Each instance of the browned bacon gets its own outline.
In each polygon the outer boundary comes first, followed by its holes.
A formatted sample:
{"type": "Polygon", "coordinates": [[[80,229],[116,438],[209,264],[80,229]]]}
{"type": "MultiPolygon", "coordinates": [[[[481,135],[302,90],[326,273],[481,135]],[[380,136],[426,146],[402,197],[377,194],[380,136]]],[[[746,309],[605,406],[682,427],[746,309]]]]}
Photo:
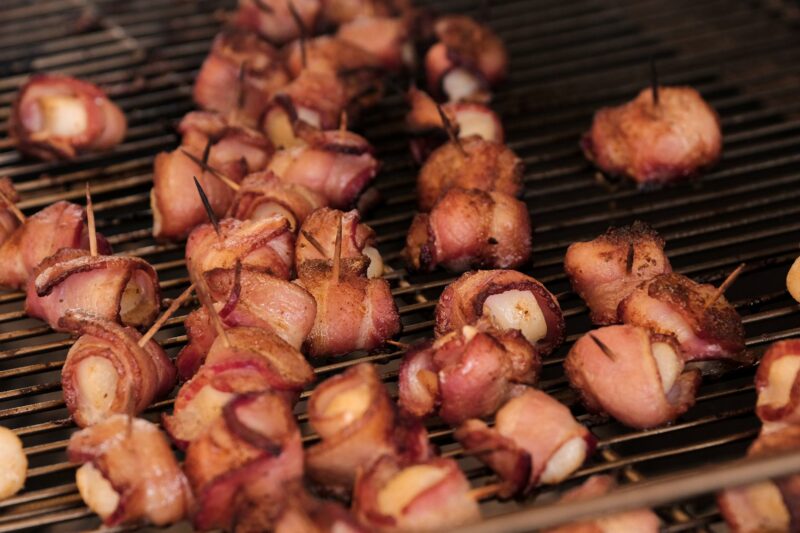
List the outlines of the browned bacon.
{"type": "Polygon", "coordinates": [[[274,520],[273,529],[274,533],[368,533],[368,531],[360,526],[349,511],[336,502],[315,498],[299,483],[285,487],[285,495],[274,520]]]}
{"type": "Polygon", "coordinates": [[[194,88],[194,101],[204,109],[221,113],[229,116],[234,115],[245,124],[252,127],[256,126],[259,118],[269,103],[274,92],[288,83],[289,79],[279,53],[276,49],[253,33],[245,31],[223,31],[214,40],[211,51],[205,60],[196,78],[194,88]]]}
{"type": "Polygon", "coordinates": [[[466,16],[453,16],[441,17],[436,23],[434,29],[438,42],[428,50],[425,60],[425,67],[429,90],[432,94],[445,96],[451,101],[471,100],[488,101],[491,95],[489,89],[499,83],[505,78],[508,65],[508,57],[502,41],[487,27],[466,16]]]}
{"type": "MultiPolygon", "coordinates": [[[[502,160],[508,149],[498,148],[504,144],[504,130],[499,116],[487,106],[476,102],[450,102],[441,106],[441,111],[445,113],[454,132],[461,140],[462,146],[468,144],[466,139],[475,136],[495,144],[486,145],[479,143],[473,143],[475,153],[483,148],[488,165],[492,164],[491,159],[493,155],[502,160]]],[[[423,162],[440,146],[448,140],[448,133],[436,103],[431,96],[413,86],[408,92],[407,97],[410,109],[405,120],[407,129],[415,136],[411,143],[412,153],[419,164],[423,162]]],[[[483,172],[483,168],[473,168],[469,165],[462,165],[462,172],[483,172]]],[[[449,181],[462,179],[459,172],[445,178],[449,181]]],[[[435,172],[448,172],[447,164],[442,164],[435,172]]],[[[430,180],[442,179],[431,173],[430,180]]],[[[519,162],[519,172],[521,176],[522,166],[519,162]]],[[[484,182],[485,178],[473,178],[484,182]]],[[[511,176],[517,181],[522,178],[511,176]]],[[[452,158],[452,154],[448,153],[447,158],[452,158]]],[[[441,153],[438,157],[445,158],[441,153]]]]}
{"type": "Polygon", "coordinates": [[[469,493],[470,485],[455,461],[448,458],[435,458],[420,462],[404,463],[391,456],[385,456],[379,460],[368,470],[358,477],[355,487],[353,509],[358,519],[371,530],[383,532],[416,531],[445,531],[479,520],[480,516],[478,505],[469,493]]]}
{"type": "Polygon", "coordinates": [[[293,40],[314,29],[322,7],[320,0],[239,0],[238,9],[232,22],[236,27],[258,32],[263,38],[277,45],[281,45],[293,40]],[[299,26],[291,11],[292,7],[295,9],[300,21],[299,26]]]}
{"type": "Polygon", "coordinates": [[[50,74],[38,74],[30,77],[20,90],[13,105],[10,118],[9,135],[13,138],[21,152],[43,159],[70,159],[82,153],[110,150],[124,139],[128,122],[119,107],[112,103],[102,89],[91,83],[67,76],[50,74]]]}
{"type": "Polygon", "coordinates": [[[674,337],[652,333],[644,328],[627,325],[605,327],[591,332],[583,336],[573,345],[564,364],[565,371],[571,384],[580,394],[584,403],[590,411],[607,413],[628,426],[645,429],[659,426],[672,421],[694,405],[696,391],[700,383],[700,373],[697,369],[685,371],[680,348],[674,337]]]}
{"type": "Polygon", "coordinates": [[[102,518],[105,525],[110,526],[150,523],[161,526],[178,522],[188,515],[194,503],[191,490],[165,438],[155,425],[145,420],[117,414],[72,435],[66,452],[72,462],[84,464],[76,471],[76,484],[85,503],[102,518]]]}
{"type": "MultiPolygon", "coordinates": [[[[720,510],[732,533],[759,533],[769,531],[796,531],[800,518],[800,476],[795,475],[773,481],[766,481],[742,487],[728,489],[718,494],[717,499],[720,510]]],[[[789,425],[773,431],[764,431],[752,445],[748,451],[748,456],[763,456],[797,449],[800,444],[800,426],[789,425]]]]}
{"type": "Polygon", "coordinates": [[[785,423],[796,424],[800,421],[800,387],[798,383],[800,367],[800,340],[796,339],[774,342],[761,359],[756,376],[756,389],[758,393],[756,412],[766,426],[770,424],[781,424],[785,423]]]}
{"type": "Polygon", "coordinates": [[[611,228],[605,233],[590,241],[573,243],[568,249],[564,261],[564,267],[573,289],[586,303],[589,308],[592,322],[599,325],[618,323],[618,304],[640,284],[651,279],[657,275],[671,272],[671,265],[664,251],[664,242],[657,232],[644,223],[637,221],[630,226],[611,228]]]}
{"type": "Polygon", "coordinates": [[[61,331],[68,330],[58,321],[70,310],[79,310],[108,320],[135,327],[148,326],[155,320],[160,308],[160,290],[157,274],[154,268],[141,258],[126,256],[90,255],[86,250],[62,249],[41,262],[35,269],[28,282],[25,309],[29,316],[46,321],[53,329],[61,331]]]}
{"type": "Polygon", "coordinates": [[[260,392],[270,390],[280,395],[293,404],[302,389],[313,381],[314,373],[302,354],[273,333],[261,328],[245,327],[227,329],[225,337],[218,337],[211,346],[205,362],[194,376],[181,387],[176,398],[173,414],[164,417],[164,426],[176,443],[182,447],[196,439],[221,414],[223,406],[237,394],[260,392]]]}
{"type": "Polygon", "coordinates": [[[21,222],[7,202],[15,203],[20,199],[10,178],[6,177],[0,177],[0,193],[3,193],[0,197],[0,246],[14,233],[14,231],[20,226],[21,222]]]}
{"type": "Polygon", "coordinates": [[[441,295],[435,311],[436,324],[435,331],[438,336],[467,325],[478,325],[482,328],[484,322],[499,330],[519,330],[541,356],[548,355],[563,342],[565,335],[565,321],[557,299],[539,282],[533,278],[513,270],[481,270],[466,273],[445,288],[441,295]]]}
{"type": "MultiPolygon", "coordinates": [[[[615,532],[658,533],[660,529],[660,519],[650,508],[631,511],[604,516],[594,520],[570,524],[546,530],[546,533],[610,533],[615,532]]],[[[560,498],[559,502],[571,502],[589,500],[604,495],[615,488],[616,483],[612,476],[605,475],[597,475],[589,478],[580,486],[568,491],[560,498]]]]}
{"type": "Polygon", "coordinates": [[[421,211],[430,211],[439,199],[452,188],[476,189],[488,192],[498,192],[517,197],[521,191],[524,166],[521,160],[506,146],[477,136],[473,136],[460,141],[460,146],[450,141],[432,153],[420,171],[417,183],[418,204],[421,211]]]}
{"type": "Polygon", "coordinates": [[[388,16],[407,15],[412,10],[413,6],[411,0],[323,0],[322,4],[323,8],[323,16],[326,21],[332,24],[339,25],[345,24],[352,21],[360,16],[388,16]]]}
{"type": "Polygon", "coordinates": [[[501,477],[503,484],[499,494],[503,497],[526,492],[539,485],[559,483],[580,467],[594,449],[595,439],[588,430],[574,419],[568,408],[543,392],[528,388],[523,394],[509,401],[497,412],[495,425],[490,429],[482,420],[472,419],[462,424],[456,431],[456,437],[468,451],[472,451],[501,477]]]}
{"type": "Polygon", "coordinates": [[[336,493],[346,493],[351,489],[358,471],[367,469],[383,455],[401,456],[411,459],[425,459],[430,455],[427,434],[421,425],[399,419],[395,412],[395,408],[374,366],[362,363],[326,380],[316,387],[310,398],[308,407],[309,421],[321,440],[306,450],[306,465],[309,477],[329,491],[336,493]]]}
{"type": "Polygon", "coordinates": [[[216,269],[232,269],[238,264],[251,270],[263,272],[282,279],[289,279],[293,270],[294,256],[294,236],[290,229],[288,221],[282,216],[274,215],[268,218],[244,221],[228,218],[219,221],[220,236],[212,224],[206,224],[196,227],[190,235],[186,245],[185,259],[190,278],[196,281],[206,272],[216,269]]]}
{"type": "Polygon", "coordinates": [[[697,174],[701,170],[711,166],[721,157],[722,139],[718,115],[703,99],[697,91],[689,87],[658,87],[658,103],[654,102],[652,89],[643,89],[633,101],[617,107],[603,108],[596,113],[591,129],[583,137],[582,144],[585,155],[603,171],[613,175],[625,175],[640,184],[671,182],[697,174]]]}
{"type": "Polygon", "coordinates": [[[451,271],[459,272],[474,268],[517,268],[527,262],[531,253],[531,230],[530,217],[525,204],[509,195],[498,192],[486,192],[474,189],[452,188],[434,206],[431,212],[417,214],[414,218],[406,240],[404,255],[409,266],[415,270],[432,271],[439,265],[451,271]]]}
{"type": "Polygon", "coordinates": [[[391,72],[397,72],[413,66],[415,58],[413,45],[411,41],[406,21],[400,18],[380,17],[364,15],[358,17],[347,23],[340,26],[336,35],[338,39],[348,42],[363,49],[378,59],[382,68],[391,72]]]}
{"type": "Polygon", "coordinates": [[[716,288],[710,285],[696,283],[685,276],[673,273],[659,275],[642,284],[624,299],[619,305],[619,318],[624,323],[642,326],[658,333],[675,336],[679,340],[685,361],[715,359],[725,359],[742,363],[749,359],[745,351],[744,330],[741,317],[723,295],[718,296],[716,288]]]}
{"type": "Polygon", "coordinates": [[[471,418],[479,418],[491,415],[509,399],[525,390],[525,385],[534,385],[538,380],[541,364],[540,356],[518,331],[512,330],[502,333],[490,331],[482,332],[471,326],[465,326],[431,343],[425,343],[407,352],[401,365],[399,381],[399,404],[404,410],[417,417],[433,414],[438,407],[438,415],[447,423],[457,424],[471,418]]]}
{"type": "Polygon", "coordinates": [[[304,268],[297,283],[312,295],[316,302],[316,316],[313,327],[306,340],[305,347],[309,356],[314,357],[343,355],[356,350],[371,350],[377,348],[400,331],[401,326],[399,314],[388,282],[380,278],[367,279],[366,267],[359,271],[349,271],[343,268],[337,277],[332,266],[318,263],[304,268]]]}
{"type": "Polygon", "coordinates": [[[363,260],[369,260],[367,275],[370,278],[380,277],[383,272],[383,262],[379,252],[375,247],[375,233],[368,225],[360,223],[359,211],[353,210],[346,213],[328,208],[323,208],[312,213],[304,223],[298,236],[295,251],[295,261],[299,273],[312,265],[327,264],[334,258],[337,232],[341,221],[342,233],[340,260],[345,269],[359,271],[363,268],[363,260]]]}
{"type": "Polygon", "coordinates": [[[336,130],[321,132],[315,136],[311,144],[280,150],[275,154],[270,163],[268,169],[283,180],[303,186],[323,196],[332,207],[343,209],[351,207],[356,201],[359,195],[376,176],[379,165],[373,154],[373,149],[367,140],[360,136],[350,132],[336,130]]]}
{"type": "Polygon", "coordinates": [[[197,509],[193,517],[194,528],[203,530],[220,528],[231,531],[265,531],[269,529],[275,509],[283,499],[286,485],[300,480],[303,475],[303,453],[300,433],[289,406],[281,396],[267,392],[234,397],[226,404],[222,413],[202,435],[191,443],[186,453],[185,470],[197,498],[197,509]]]}
{"type": "MultiPolygon", "coordinates": [[[[317,306],[312,295],[297,284],[276,278],[265,273],[243,268],[238,279],[235,269],[224,270],[218,269],[206,272],[206,280],[212,298],[225,327],[246,326],[263,328],[272,331],[294,348],[300,348],[314,325],[317,306]]],[[[184,378],[192,376],[203,362],[214,340],[217,336],[207,311],[203,307],[188,316],[185,323],[189,342],[179,354],[177,361],[179,375],[184,378]]]]}
{"type": "MultiPolygon", "coordinates": [[[[79,248],[88,249],[89,245],[87,229],[85,223],[85,213],[83,207],[63,201],[59,201],[27,218],[26,222],[17,228],[0,246],[0,286],[20,289],[24,288],[35,267],[43,260],[63,248],[79,248]]],[[[110,247],[102,235],[98,235],[98,250],[102,253],[110,253],[110,247]]]]}
{"type": "Polygon", "coordinates": [[[79,311],[68,311],[59,321],[61,327],[81,335],[69,350],[62,371],[62,389],[67,408],[78,426],[85,427],[101,421],[113,414],[138,415],[155,400],[167,395],[175,385],[176,369],[162,348],[153,340],[148,341],[143,347],[138,344],[141,335],[133,328],[121,326],[115,322],[79,311]]]}
{"type": "Polygon", "coordinates": [[[251,219],[256,220],[279,214],[288,220],[292,231],[296,231],[309,215],[317,209],[327,205],[327,201],[324,196],[302,185],[282,180],[270,171],[264,171],[247,175],[241,183],[238,191],[228,212],[228,216],[242,220],[251,219]]]}

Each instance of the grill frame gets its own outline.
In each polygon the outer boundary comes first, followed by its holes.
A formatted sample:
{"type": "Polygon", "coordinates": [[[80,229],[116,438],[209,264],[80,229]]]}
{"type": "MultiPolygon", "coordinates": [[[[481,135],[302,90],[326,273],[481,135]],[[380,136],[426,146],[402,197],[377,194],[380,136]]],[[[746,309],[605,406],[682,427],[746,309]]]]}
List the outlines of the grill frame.
{"type": "MultiPolygon", "coordinates": [[[[534,502],[484,502],[486,516],[547,504],[564,488],[595,472],[617,472],[623,483],[638,482],[674,471],[675,464],[697,466],[740,457],[758,429],[753,410],[752,368],[736,370],[705,380],[696,407],[671,427],[637,432],[585,413],[565,384],[559,365],[570,343],[589,326],[584,306],[569,290],[559,262],[567,245],[638,217],[652,223],[668,241],[667,251],[677,271],[708,282],[718,282],[742,260],[749,266],[729,294],[745,317],[749,348],[759,354],[770,341],[800,335],[800,306],[791,302],[777,277],[796,255],[800,231],[799,207],[790,205],[800,193],[800,156],[791,153],[800,143],[800,103],[791,97],[800,75],[799,50],[784,46],[798,43],[797,31],[757,2],[744,4],[729,0],[680,1],[664,4],[654,0],[579,0],[566,4],[553,0],[514,0],[490,7],[490,24],[505,38],[512,56],[510,81],[498,91],[493,107],[502,115],[510,144],[527,162],[525,198],[534,222],[534,260],[529,272],[557,293],[567,316],[568,344],[546,360],[542,387],[569,405],[600,439],[600,452],[563,487],[541,491],[534,502]],[[726,144],[722,163],[699,180],[657,192],[643,193],[626,184],[597,184],[576,143],[596,107],[620,103],[646,84],[648,58],[657,57],[663,83],[692,83],[721,113],[726,144]]],[[[121,7],[112,0],[8,0],[0,21],[0,103],[0,136],[7,133],[8,107],[18,86],[30,72],[47,69],[82,76],[102,84],[123,107],[131,123],[128,139],[111,154],[89,155],[69,163],[44,163],[21,159],[6,141],[0,141],[0,172],[13,178],[23,198],[20,207],[28,214],[58,199],[81,200],[84,180],[91,180],[99,231],[108,233],[117,252],[139,255],[155,263],[166,296],[176,297],[188,283],[182,265],[183,244],[155,244],[149,236],[148,193],[153,154],[178,144],[173,123],[191,108],[191,81],[221,23],[216,11],[233,1],[134,0],[121,7]]],[[[0,532],[45,527],[60,530],[97,527],[98,523],[81,504],[62,452],[72,427],[61,402],[58,370],[71,341],[23,315],[20,293],[1,293],[0,300],[0,420],[22,436],[31,465],[27,490],[0,504],[0,532]]],[[[414,174],[402,130],[402,97],[392,93],[378,108],[367,113],[358,129],[375,143],[384,165],[377,183],[387,201],[377,217],[374,213],[365,220],[376,229],[405,327],[403,342],[430,336],[432,310],[441,289],[456,277],[445,273],[408,276],[398,255],[413,209],[414,174]]],[[[708,498],[677,498],[657,509],[669,532],[708,528],[721,520],[708,498]]],[[[430,434],[446,455],[459,458],[475,486],[491,481],[491,473],[472,459],[461,457],[447,427],[434,420],[430,434]]],[[[376,361],[393,393],[400,350],[318,364],[320,379],[361,360],[376,361]]],[[[173,354],[185,339],[181,326],[185,308],[156,337],[173,354]]],[[[482,14],[481,1],[441,0],[436,9],[482,14]]],[[[172,403],[168,399],[149,408],[145,416],[153,420],[172,403]]],[[[298,407],[306,441],[313,441],[304,417],[306,391],[298,407]]]]}

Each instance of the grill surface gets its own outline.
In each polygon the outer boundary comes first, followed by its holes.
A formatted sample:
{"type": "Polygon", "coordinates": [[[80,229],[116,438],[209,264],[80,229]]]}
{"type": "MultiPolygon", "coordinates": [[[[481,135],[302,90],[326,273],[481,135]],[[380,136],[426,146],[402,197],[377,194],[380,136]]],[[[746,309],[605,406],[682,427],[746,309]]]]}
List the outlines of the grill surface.
{"type": "MultiPolygon", "coordinates": [[[[718,282],[742,260],[749,266],[728,294],[745,319],[749,349],[760,353],[770,341],[800,334],[800,309],[784,291],[784,275],[800,241],[800,107],[796,92],[800,77],[798,35],[784,19],[754,1],[710,0],[660,2],[652,0],[508,0],[487,7],[481,1],[440,0],[436,8],[488,17],[512,53],[512,75],[493,103],[502,116],[511,145],[527,163],[525,196],[535,225],[533,274],[558,295],[567,319],[569,342],[590,327],[586,309],[570,289],[561,267],[564,250],[573,240],[593,237],[611,225],[643,219],[658,229],[668,242],[668,253],[675,269],[702,281],[718,282]],[[663,83],[695,85],[721,114],[725,138],[724,160],[700,180],[657,192],[641,193],[628,184],[600,183],[578,150],[577,140],[595,108],[625,101],[647,83],[649,57],[656,57],[663,83]]],[[[176,145],[175,122],[192,107],[190,92],[195,73],[220,25],[219,9],[231,7],[232,1],[144,0],[4,0],[0,16],[0,136],[5,137],[10,106],[15,90],[30,72],[50,70],[82,76],[103,85],[126,112],[131,126],[126,141],[111,154],[87,156],[71,163],[57,164],[21,159],[6,140],[0,141],[0,173],[12,176],[23,198],[20,206],[29,214],[60,198],[81,201],[84,180],[91,181],[99,228],[120,253],[140,255],[156,265],[165,295],[175,297],[187,284],[181,244],[157,244],[152,240],[148,195],[153,154],[176,145]]],[[[25,444],[31,467],[25,492],[0,503],[0,532],[27,528],[86,529],[100,525],[80,502],[63,449],[73,429],[60,395],[60,368],[71,340],[23,316],[21,293],[1,293],[0,298],[0,423],[15,429],[25,444]]],[[[546,360],[542,387],[569,405],[600,439],[599,453],[569,483],[596,472],[619,472],[623,483],[741,457],[759,427],[754,414],[753,369],[741,369],[705,379],[696,407],[670,427],[639,432],[585,413],[567,387],[560,366],[569,344],[546,360]]],[[[384,165],[376,184],[387,202],[367,220],[378,233],[381,250],[394,270],[388,275],[402,315],[406,342],[430,335],[436,297],[453,275],[408,276],[398,255],[413,212],[414,172],[402,127],[403,99],[395,93],[367,114],[359,128],[376,146],[384,165]]],[[[715,528],[721,520],[711,497],[682,501],[657,509],[669,532],[715,528]]],[[[393,392],[400,352],[394,350],[365,357],[356,355],[317,367],[320,379],[365,358],[378,364],[393,392]]],[[[174,354],[185,340],[182,323],[186,308],[156,337],[174,354]]],[[[446,425],[431,423],[431,436],[449,456],[460,453],[446,425]]],[[[462,462],[475,486],[492,480],[490,473],[471,458],[462,462]]],[[[511,511],[534,502],[484,503],[485,516],[511,511]]],[[[172,404],[168,399],[148,409],[146,416],[154,420],[172,404]]],[[[552,500],[558,493],[546,490],[536,498],[539,504],[552,500]]],[[[304,401],[296,408],[303,422],[304,401]]]]}

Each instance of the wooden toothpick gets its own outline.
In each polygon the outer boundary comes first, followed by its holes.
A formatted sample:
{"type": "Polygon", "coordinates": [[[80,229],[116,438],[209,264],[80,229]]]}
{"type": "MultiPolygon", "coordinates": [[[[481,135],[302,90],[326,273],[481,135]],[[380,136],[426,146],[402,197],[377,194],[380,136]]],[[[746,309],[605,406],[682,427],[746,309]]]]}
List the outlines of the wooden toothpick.
{"type": "Polygon", "coordinates": [[[86,207],[90,253],[94,257],[98,255],[98,251],[96,229],[95,219],[90,190],[90,185],[88,181],[85,184],[86,207]]]}
{"type": "Polygon", "coordinates": [[[591,339],[600,349],[603,353],[607,357],[612,361],[616,361],[617,357],[615,353],[603,342],[599,339],[594,335],[594,334],[590,333],[588,334],[591,339]]]}
{"type": "Polygon", "coordinates": [[[0,189],[0,200],[5,203],[5,205],[12,213],[21,223],[26,223],[26,217],[24,214],[6,194],[0,189]]]}
{"type": "Polygon", "coordinates": [[[468,492],[469,497],[475,501],[479,501],[493,497],[498,493],[501,487],[501,483],[493,483],[485,486],[472,489],[468,492]]]}
{"type": "Polygon", "coordinates": [[[181,152],[187,157],[199,166],[201,167],[201,169],[210,173],[219,179],[228,187],[235,191],[239,191],[241,187],[240,185],[224,174],[207,163],[205,159],[200,159],[181,147],[181,152]]]}
{"type": "Polygon", "coordinates": [[[332,269],[332,278],[335,284],[338,284],[340,279],[341,261],[342,233],[342,215],[339,216],[335,245],[332,269]]]}
{"type": "Polygon", "coordinates": [[[462,144],[455,126],[450,120],[441,104],[436,104],[437,110],[443,123],[444,128],[451,142],[455,144],[463,156],[467,157],[468,155],[462,144]]]}
{"type": "Polygon", "coordinates": [[[632,270],[634,262],[634,258],[635,250],[633,242],[629,242],[628,250],[627,254],[626,263],[626,271],[628,274],[632,273],[632,270]]]}
{"type": "Polygon", "coordinates": [[[402,342],[389,339],[390,340],[383,341],[387,344],[401,349],[402,350],[406,350],[410,349],[412,345],[407,343],[402,342]]]}
{"type": "Polygon", "coordinates": [[[206,211],[206,213],[216,232],[219,237],[222,238],[222,235],[218,220],[206,195],[203,189],[196,176],[193,176],[194,181],[199,195],[202,203],[206,211]]]}
{"type": "Polygon", "coordinates": [[[198,297],[202,305],[206,308],[213,325],[218,336],[222,338],[226,347],[230,347],[231,345],[227,332],[221,318],[213,304],[214,303],[202,274],[201,274],[195,285],[198,297]]]}
{"type": "Polygon", "coordinates": [[[709,301],[707,301],[704,308],[706,310],[713,306],[716,302],[736,280],[742,272],[746,265],[746,263],[741,263],[723,282],[717,289],[709,301]]]}
{"type": "Polygon", "coordinates": [[[147,343],[174,314],[189,298],[191,296],[194,289],[194,284],[190,284],[188,288],[176,298],[171,303],[167,309],[156,321],[140,339],[137,344],[141,347],[144,347],[147,343]]]}
{"type": "Polygon", "coordinates": [[[314,235],[305,230],[301,230],[301,233],[311,244],[323,257],[323,258],[327,258],[327,254],[324,248],[321,244],[314,236],[314,235]]]}

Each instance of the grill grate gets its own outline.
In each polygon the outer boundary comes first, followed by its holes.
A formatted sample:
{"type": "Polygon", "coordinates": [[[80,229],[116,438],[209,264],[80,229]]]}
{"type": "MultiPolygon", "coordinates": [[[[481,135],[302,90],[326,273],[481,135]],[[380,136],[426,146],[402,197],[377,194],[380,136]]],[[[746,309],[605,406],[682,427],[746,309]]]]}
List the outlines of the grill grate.
{"type": "MultiPolygon", "coordinates": [[[[564,250],[573,240],[589,238],[614,225],[641,218],[657,228],[668,241],[668,253],[676,270],[705,281],[719,281],[742,260],[749,266],[729,294],[746,321],[749,348],[759,353],[770,341],[800,334],[800,308],[783,291],[785,270],[798,252],[800,232],[800,103],[795,96],[800,76],[798,33],[758,2],[712,0],[661,2],[654,0],[510,0],[490,5],[491,24],[506,41],[512,56],[512,77],[498,93],[493,107],[501,114],[512,146],[527,163],[526,197],[534,223],[534,261],[530,272],[557,294],[566,314],[570,342],[590,327],[585,307],[571,291],[560,266],[564,250]],[[622,102],[647,83],[648,59],[656,57],[664,83],[695,85],[721,114],[726,144],[723,162],[701,180],[654,193],[639,193],[627,184],[599,183],[578,150],[577,140],[596,107],[622,102]]],[[[127,140],[111,154],[89,155],[68,163],[42,163],[20,158],[6,140],[0,141],[0,173],[12,176],[23,198],[20,205],[28,214],[60,198],[81,201],[84,181],[91,180],[98,226],[119,252],[143,256],[158,269],[165,295],[175,297],[187,286],[182,244],[156,244],[150,237],[151,216],[148,200],[153,154],[176,145],[175,124],[191,107],[191,83],[220,23],[219,9],[230,8],[234,0],[36,0],[5,0],[0,16],[0,137],[7,135],[9,107],[18,86],[30,72],[50,70],[81,76],[103,85],[125,111],[131,124],[127,140]]],[[[59,371],[71,340],[23,316],[21,293],[1,293],[0,298],[0,421],[22,436],[31,466],[25,492],[0,503],[0,531],[49,527],[54,530],[95,528],[99,523],[81,504],[64,451],[72,427],[60,396],[59,371]]],[[[599,453],[572,480],[602,472],[619,472],[623,481],[633,481],[741,457],[759,428],[754,413],[753,369],[741,369],[704,380],[695,408],[670,427],[638,432],[585,413],[567,387],[560,367],[566,347],[547,359],[541,387],[571,406],[599,439],[599,453]]],[[[367,221],[376,229],[405,327],[404,342],[431,335],[432,311],[441,288],[455,278],[445,273],[409,276],[398,256],[413,212],[414,170],[402,128],[403,99],[395,93],[365,116],[360,129],[376,146],[385,167],[376,182],[387,203],[367,221]]],[[[722,519],[708,496],[658,508],[668,532],[713,528],[722,519]]],[[[390,388],[395,391],[399,351],[349,357],[317,367],[320,379],[364,359],[379,364],[390,388]]],[[[461,457],[448,427],[433,421],[430,436],[449,455],[458,457],[475,485],[491,480],[490,472],[473,459],[461,457]]],[[[184,343],[183,310],[156,337],[172,354],[184,343]]],[[[483,14],[480,0],[439,0],[436,9],[483,14]]],[[[487,501],[483,506],[486,516],[512,511],[533,503],[487,501]]],[[[172,404],[168,399],[148,409],[147,416],[154,420],[172,404]]],[[[536,504],[552,501],[558,493],[550,489],[537,496],[536,504]]],[[[304,423],[304,400],[296,410],[304,423]]],[[[315,439],[305,426],[306,441],[315,439]]]]}

